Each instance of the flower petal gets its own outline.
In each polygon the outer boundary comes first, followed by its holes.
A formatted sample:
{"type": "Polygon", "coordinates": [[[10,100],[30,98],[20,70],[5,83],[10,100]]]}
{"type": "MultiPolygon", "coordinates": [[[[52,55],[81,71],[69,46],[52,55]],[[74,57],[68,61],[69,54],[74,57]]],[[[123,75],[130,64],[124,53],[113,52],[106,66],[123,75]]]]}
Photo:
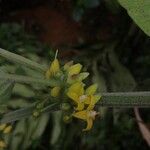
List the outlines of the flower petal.
{"type": "Polygon", "coordinates": [[[95,94],[96,91],[98,86],[97,84],[94,84],[90,86],[86,89],[85,93],[88,95],[92,95],[95,94]]]}
{"type": "Polygon", "coordinates": [[[95,105],[91,104],[89,104],[89,107],[88,105],[87,110],[91,110],[94,109],[95,105]]]}
{"type": "Polygon", "coordinates": [[[82,82],[78,82],[76,83],[75,83],[69,87],[68,91],[71,92],[75,93],[79,96],[83,95],[84,93],[84,84],[82,82]]]}
{"type": "Polygon", "coordinates": [[[67,94],[68,97],[73,100],[77,103],[78,103],[78,95],[76,93],[72,92],[69,91],[67,94]]]}
{"type": "Polygon", "coordinates": [[[87,121],[87,126],[84,130],[83,128],[83,131],[87,131],[91,129],[93,125],[93,121],[92,118],[88,118],[87,121]]]}
{"type": "Polygon", "coordinates": [[[95,106],[95,105],[101,97],[102,96],[97,95],[93,96],[92,94],[91,97],[89,105],[87,108],[87,110],[92,110],[95,106]]]}
{"type": "Polygon", "coordinates": [[[75,74],[79,74],[82,68],[82,65],[78,63],[79,64],[72,65],[72,66],[68,68],[68,75],[70,76],[75,74]]]}
{"type": "Polygon", "coordinates": [[[83,72],[79,74],[77,80],[80,81],[84,80],[85,79],[89,76],[89,73],[87,72],[83,72]]]}
{"type": "Polygon", "coordinates": [[[72,84],[76,83],[77,82],[81,82],[86,78],[88,77],[89,73],[87,72],[82,72],[84,73],[77,74],[70,76],[68,76],[67,83],[72,84]]]}
{"type": "Polygon", "coordinates": [[[90,104],[91,100],[91,96],[87,96],[87,97],[84,102],[86,104],[90,104]]]}
{"type": "Polygon", "coordinates": [[[77,111],[80,111],[84,109],[84,103],[81,103],[79,102],[76,108],[77,111]]]}
{"type": "Polygon", "coordinates": [[[101,98],[101,96],[99,95],[94,95],[94,98],[96,100],[94,100],[96,104],[101,98]]]}
{"type": "Polygon", "coordinates": [[[86,121],[87,119],[87,112],[88,111],[85,110],[81,111],[74,113],[73,114],[74,117],[81,119],[86,121]]]}

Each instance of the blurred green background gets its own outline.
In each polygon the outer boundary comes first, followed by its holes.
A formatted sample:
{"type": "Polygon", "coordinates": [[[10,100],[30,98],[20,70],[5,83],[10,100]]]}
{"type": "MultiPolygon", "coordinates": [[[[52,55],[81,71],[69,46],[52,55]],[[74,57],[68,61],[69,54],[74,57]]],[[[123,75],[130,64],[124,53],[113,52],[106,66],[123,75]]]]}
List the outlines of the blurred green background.
{"type": "MultiPolygon", "coordinates": [[[[90,83],[94,81],[99,84],[99,92],[114,92],[137,91],[146,91],[150,90],[150,38],[137,26],[117,0],[56,0],[34,0],[30,1],[26,0],[0,0],[0,47],[31,59],[43,64],[48,64],[54,57],[56,49],[59,49],[59,56],[60,61],[64,62],[72,60],[82,63],[85,67],[84,69],[90,71],[90,83]]],[[[13,123],[14,128],[12,133],[4,138],[9,142],[8,150],[71,150],[134,150],[149,150],[148,145],[139,130],[134,111],[132,108],[103,108],[96,108],[101,112],[99,117],[95,122],[93,129],[89,133],[81,132],[85,123],[75,120],[70,123],[66,124],[61,120],[62,113],[59,112],[43,115],[37,119],[32,118],[26,119],[13,123]]],[[[26,106],[28,106],[45,90],[36,86],[31,86],[16,84],[13,90],[13,94],[8,104],[9,110],[14,110],[26,106]],[[39,90],[39,95],[35,95],[39,90]]],[[[10,72],[21,73],[34,76],[38,76],[35,72],[12,64],[0,59],[0,69],[10,72]]],[[[149,115],[150,109],[140,109],[140,114],[147,128],[150,128],[150,117],[149,115]]]]}

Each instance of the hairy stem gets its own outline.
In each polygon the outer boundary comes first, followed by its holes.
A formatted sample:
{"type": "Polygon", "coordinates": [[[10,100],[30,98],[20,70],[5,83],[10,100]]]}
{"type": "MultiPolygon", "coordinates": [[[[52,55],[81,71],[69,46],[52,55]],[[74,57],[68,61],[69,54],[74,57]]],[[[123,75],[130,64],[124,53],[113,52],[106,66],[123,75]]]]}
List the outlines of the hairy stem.
{"type": "Polygon", "coordinates": [[[35,70],[37,70],[41,72],[45,72],[47,68],[46,67],[35,62],[21,56],[10,52],[5,50],[1,48],[0,49],[0,56],[3,57],[8,60],[15,63],[29,67],[35,70]]]}
{"type": "Polygon", "coordinates": [[[119,92],[115,93],[115,92],[113,93],[102,93],[101,96],[102,96],[100,101],[96,104],[100,106],[113,107],[150,107],[150,92],[119,92]]]}
{"type": "Polygon", "coordinates": [[[17,75],[13,74],[1,73],[0,75],[0,79],[2,80],[6,80],[13,81],[18,83],[33,84],[40,84],[48,86],[56,86],[60,85],[60,82],[56,80],[53,79],[49,80],[37,78],[27,77],[29,76],[17,75]]]}

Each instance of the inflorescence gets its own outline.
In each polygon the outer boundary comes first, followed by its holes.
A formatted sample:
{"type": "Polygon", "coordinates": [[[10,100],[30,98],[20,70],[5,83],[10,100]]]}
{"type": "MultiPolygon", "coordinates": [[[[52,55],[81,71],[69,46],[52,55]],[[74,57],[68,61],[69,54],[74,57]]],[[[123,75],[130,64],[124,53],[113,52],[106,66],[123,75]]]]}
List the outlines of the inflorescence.
{"type": "Polygon", "coordinates": [[[55,78],[62,81],[64,86],[56,86],[51,88],[50,91],[50,95],[55,98],[59,98],[63,110],[65,110],[64,120],[66,121],[73,117],[83,120],[87,122],[87,127],[82,131],[87,131],[91,129],[93,125],[93,121],[95,120],[95,116],[98,114],[94,109],[96,103],[100,100],[101,96],[96,94],[95,94],[97,90],[97,84],[94,84],[86,88],[85,89],[86,84],[82,81],[87,78],[89,74],[88,72],[81,72],[82,66],[82,65],[78,63],[73,65],[73,61],[66,63],[64,66],[60,67],[60,63],[56,57],[55,58],[50,65],[50,66],[45,75],[47,79],[50,79],[55,78]]]}

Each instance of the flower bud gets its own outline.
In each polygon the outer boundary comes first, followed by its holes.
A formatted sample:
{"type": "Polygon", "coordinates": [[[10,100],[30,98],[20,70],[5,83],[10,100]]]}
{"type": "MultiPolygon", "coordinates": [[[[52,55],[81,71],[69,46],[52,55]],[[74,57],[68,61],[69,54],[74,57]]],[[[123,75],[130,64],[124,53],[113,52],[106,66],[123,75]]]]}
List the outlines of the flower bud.
{"type": "Polygon", "coordinates": [[[64,117],[63,115],[63,120],[65,123],[69,123],[72,119],[72,116],[66,115],[64,117]]]}
{"type": "Polygon", "coordinates": [[[36,105],[37,110],[38,109],[42,109],[43,107],[43,103],[40,103],[36,105]]]}
{"type": "Polygon", "coordinates": [[[61,110],[66,111],[70,109],[71,108],[70,104],[66,103],[62,103],[61,108],[61,110]]]}
{"type": "Polygon", "coordinates": [[[71,76],[75,74],[79,74],[82,68],[82,65],[78,63],[79,64],[72,65],[72,66],[68,68],[68,75],[71,76]]]}
{"type": "Polygon", "coordinates": [[[59,96],[59,95],[61,88],[60,87],[55,87],[51,89],[51,93],[49,94],[53,97],[55,97],[59,96]]]}
{"type": "Polygon", "coordinates": [[[51,74],[51,75],[55,75],[60,69],[60,67],[58,59],[54,59],[54,60],[51,64],[49,70],[51,74]]]}
{"type": "Polygon", "coordinates": [[[32,115],[34,116],[32,117],[37,117],[41,114],[37,111],[34,111],[32,115]]]}
{"type": "Polygon", "coordinates": [[[95,94],[96,91],[98,86],[97,84],[93,84],[87,88],[85,92],[87,95],[91,95],[95,94]]]}
{"type": "Polygon", "coordinates": [[[60,67],[58,59],[54,59],[54,60],[51,64],[48,70],[47,69],[46,75],[45,75],[47,79],[48,79],[55,75],[60,69],[60,67]]]}

